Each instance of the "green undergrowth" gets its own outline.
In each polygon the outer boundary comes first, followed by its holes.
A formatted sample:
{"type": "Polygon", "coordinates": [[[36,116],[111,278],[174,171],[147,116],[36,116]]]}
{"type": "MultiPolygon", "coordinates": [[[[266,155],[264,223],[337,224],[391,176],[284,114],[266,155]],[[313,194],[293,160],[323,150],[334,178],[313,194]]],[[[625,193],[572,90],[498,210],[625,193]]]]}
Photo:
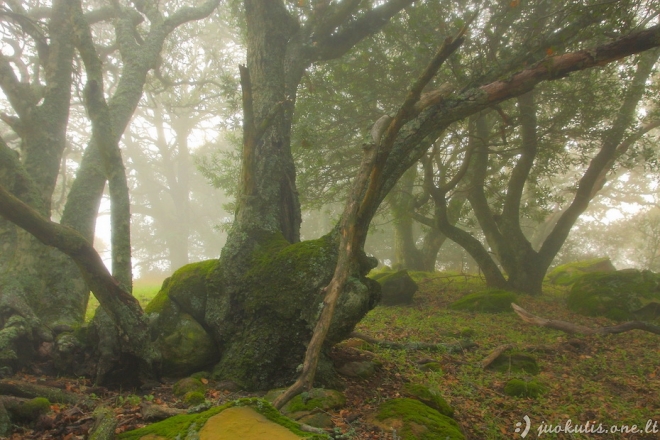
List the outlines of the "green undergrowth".
{"type": "MultiPolygon", "coordinates": [[[[520,434],[515,432],[516,426],[527,414],[535,433],[541,422],[564,425],[570,417],[573,424],[585,423],[589,420],[608,426],[625,424],[643,426],[650,420],[660,422],[660,403],[657,398],[660,393],[660,363],[659,336],[647,332],[635,331],[606,336],[569,335],[560,331],[524,323],[515,313],[467,313],[450,309],[449,305],[468,294],[484,290],[486,285],[479,277],[450,273],[435,273],[424,276],[410,272],[420,288],[411,306],[376,307],[365,317],[355,330],[378,339],[398,342],[457,343],[466,335],[479,346],[459,353],[394,350],[371,345],[370,350],[384,362],[384,368],[393,370],[410,382],[436,388],[456,411],[456,420],[467,438],[490,440],[520,438],[520,434]],[[533,372],[517,372],[507,367],[500,370],[484,369],[481,364],[495,349],[506,344],[512,344],[511,352],[522,351],[533,356],[538,363],[538,375],[532,377],[533,372]],[[529,388],[519,397],[507,396],[505,386],[513,379],[540,385],[537,392],[529,388]],[[440,372],[424,369],[420,359],[436,361],[441,367],[440,372]]],[[[534,315],[549,319],[565,321],[594,328],[614,325],[618,322],[602,317],[588,317],[570,311],[567,306],[568,287],[547,284],[541,296],[518,295],[516,303],[534,315]]],[[[571,439],[592,439],[594,435],[572,434],[571,439]]],[[[614,433],[607,439],[628,439],[633,437],[614,433]]],[[[375,403],[385,398],[375,389],[372,399],[375,403]]],[[[554,435],[547,438],[568,438],[554,435]]],[[[640,438],[656,438],[652,435],[640,438]]]]}
{"type": "MultiPolygon", "coordinates": [[[[152,279],[145,279],[143,280],[139,279],[134,281],[133,288],[133,294],[138,300],[143,309],[144,309],[149,302],[156,296],[162,285],[162,280],[152,279]]],[[[93,294],[90,294],[88,305],[85,318],[86,323],[90,321],[94,315],[95,311],[99,304],[98,301],[93,294]]]]}

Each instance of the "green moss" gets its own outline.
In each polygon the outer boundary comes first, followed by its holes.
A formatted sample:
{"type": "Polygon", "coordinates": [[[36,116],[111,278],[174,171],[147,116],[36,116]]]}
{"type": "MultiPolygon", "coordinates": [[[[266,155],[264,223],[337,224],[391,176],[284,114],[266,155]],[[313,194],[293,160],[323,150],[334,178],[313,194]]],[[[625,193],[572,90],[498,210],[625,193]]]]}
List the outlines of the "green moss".
{"type": "Polygon", "coordinates": [[[185,394],[182,400],[185,405],[190,406],[194,406],[199,405],[205,402],[205,394],[202,392],[194,391],[190,391],[185,394]]]}
{"type": "Polygon", "coordinates": [[[420,366],[420,370],[425,371],[429,371],[438,373],[442,373],[443,372],[441,364],[437,362],[429,362],[420,366]]]}
{"type": "Polygon", "coordinates": [[[544,393],[544,387],[535,381],[526,381],[518,379],[512,379],[505,385],[504,392],[507,395],[517,397],[529,397],[534,398],[538,397],[544,393]]]}
{"type": "Polygon", "coordinates": [[[48,399],[41,397],[37,397],[18,405],[12,409],[12,415],[20,422],[30,422],[36,420],[39,416],[48,412],[51,404],[48,399]]]}
{"type": "Polygon", "coordinates": [[[537,375],[541,371],[535,357],[523,352],[511,351],[503,353],[489,365],[489,368],[499,372],[507,374],[514,373],[524,373],[532,375],[537,375]]]}
{"type": "Polygon", "coordinates": [[[208,419],[228,408],[239,406],[249,406],[273,422],[285,427],[297,435],[312,440],[329,440],[328,436],[310,433],[301,431],[299,424],[283,416],[269,403],[263,399],[251,398],[246,398],[230,402],[221,406],[213,408],[198,414],[187,414],[175,416],[140,429],[125,432],[117,436],[118,439],[131,440],[137,440],[148,435],[161,436],[167,439],[193,438],[195,433],[199,431],[204,425],[208,419]]]}
{"type": "Polygon", "coordinates": [[[190,377],[179,380],[173,387],[173,392],[175,396],[181,397],[185,395],[190,392],[198,392],[203,394],[206,390],[205,386],[200,380],[190,377]]]}
{"type": "Polygon", "coordinates": [[[491,289],[483,291],[469,294],[451,304],[449,308],[456,310],[491,313],[512,312],[511,303],[518,301],[515,293],[503,290],[495,289],[491,289]]]}
{"type": "Polygon", "coordinates": [[[446,416],[453,417],[454,413],[454,410],[440,394],[438,390],[434,389],[418,384],[409,383],[404,385],[404,391],[408,396],[418,400],[446,416]]]}
{"type": "Polygon", "coordinates": [[[604,316],[618,321],[634,318],[634,311],[641,308],[649,299],[660,299],[659,276],[649,271],[625,270],[623,271],[585,274],[574,284],[567,298],[567,305],[570,310],[588,316],[604,316]]]}
{"type": "Polygon", "coordinates": [[[452,419],[442,414],[417,400],[406,398],[399,398],[390,400],[381,405],[376,418],[381,421],[389,419],[397,419],[403,422],[400,432],[396,432],[402,440],[434,440],[438,439],[449,440],[464,440],[464,436],[460,431],[459,425],[452,419]]]}
{"type": "Polygon", "coordinates": [[[580,277],[586,273],[593,272],[601,272],[614,271],[615,269],[608,257],[598,258],[569,263],[558,266],[548,273],[546,277],[552,284],[561,285],[570,285],[577,281],[580,277]]]}
{"type": "Polygon", "coordinates": [[[161,313],[168,307],[170,303],[168,295],[166,290],[161,290],[147,305],[145,308],[145,313],[149,314],[152,313],[161,313]]]}

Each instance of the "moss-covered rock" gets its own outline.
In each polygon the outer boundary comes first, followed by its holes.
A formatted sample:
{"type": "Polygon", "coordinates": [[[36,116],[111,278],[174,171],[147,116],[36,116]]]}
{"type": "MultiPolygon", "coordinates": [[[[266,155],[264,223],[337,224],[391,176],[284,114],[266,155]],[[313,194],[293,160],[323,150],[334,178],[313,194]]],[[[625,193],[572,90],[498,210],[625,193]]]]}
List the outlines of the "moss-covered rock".
{"type": "Polygon", "coordinates": [[[519,379],[512,379],[508,381],[504,388],[504,393],[509,396],[518,397],[529,397],[534,398],[538,397],[543,394],[545,390],[543,386],[536,381],[526,381],[519,379]]]}
{"type": "Polygon", "coordinates": [[[487,368],[507,374],[518,373],[524,373],[532,375],[537,375],[540,371],[536,358],[529,354],[518,351],[506,351],[498,356],[487,368]]]}
{"type": "MultiPolygon", "coordinates": [[[[326,427],[327,424],[325,418],[312,418],[307,416],[313,415],[315,410],[319,410],[326,412],[339,409],[344,407],[346,403],[346,399],[343,393],[339,391],[328,389],[314,388],[309,391],[299,394],[289,401],[281,410],[283,414],[295,420],[318,427],[326,427]]],[[[277,397],[285,391],[284,389],[270,390],[263,398],[270,402],[274,401],[277,397]]]]}
{"type": "Polygon", "coordinates": [[[192,406],[196,406],[201,404],[205,402],[205,396],[203,392],[194,391],[190,391],[184,395],[182,400],[185,405],[189,407],[192,406]]]}
{"type": "Polygon", "coordinates": [[[338,368],[337,367],[337,371],[344,376],[362,378],[366,378],[370,377],[374,375],[376,370],[377,364],[371,361],[353,361],[345,363],[338,368]]]}
{"type": "Polygon", "coordinates": [[[464,440],[465,438],[456,422],[450,418],[417,400],[406,398],[399,398],[384,402],[379,408],[373,421],[388,431],[396,430],[397,438],[404,440],[434,440],[438,439],[449,440],[464,440]]]}
{"type": "Polygon", "coordinates": [[[206,390],[205,385],[198,379],[193,378],[189,377],[180,380],[174,384],[172,392],[175,396],[182,397],[186,394],[192,392],[198,392],[203,394],[206,390]]]}
{"type": "Polygon", "coordinates": [[[371,277],[380,284],[381,290],[381,304],[386,306],[406,304],[411,304],[413,300],[413,296],[418,291],[418,286],[408,273],[407,270],[401,270],[396,272],[384,273],[380,276],[376,275],[376,278],[371,277]]]}
{"type": "Polygon", "coordinates": [[[441,364],[437,362],[428,362],[421,365],[419,366],[420,370],[425,371],[438,373],[442,373],[443,372],[441,364]]]}
{"type": "Polygon", "coordinates": [[[471,311],[476,312],[493,313],[512,312],[511,303],[518,301],[515,293],[504,290],[494,289],[487,290],[466,295],[453,303],[448,307],[454,310],[471,311]]]}
{"type": "Polygon", "coordinates": [[[574,283],[567,298],[567,305],[570,310],[588,316],[603,316],[616,320],[634,319],[634,312],[639,309],[647,302],[651,300],[660,300],[660,277],[656,274],[649,271],[627,270],[613,272],[585,274],[574,283]]]}
{"type": "Polygon", "coordinates": [[[583,275],[587,273],[600,272],[612,272],[616,270],[608,256],[604,257],[569,263],[558,266],[548,273],[546,277],[552,284],[561,285],[571,285],[583,275]]]}
{"type": "Polygon", "coordinates": [[[19,423],[30,423],[36,420],[40,416],[50,411],[50,401],[46,398],[42,397],[38,397],[8,408],[11,415],[11,419],[19,423]]]}
{"type": "Polygon", "coordinates": [[[202,438],[213,439],[213,432],[223,432],[223,435],[231,433],[231,438],[239,438],[243,440],[259,440],[266,439],[281,440],[298,439],[303,438],[313,440],[331,440],[326,435],[303,432],[299,424],[283,416],[264,399],[248,398],[233,401],[221,406],[210,409],[202,413],[179,415],[145,427],[137,430],[129,431],[120,434],[116,437],[121,440],[195,438],[202,438]]]}
{"type": "Polygon", "coordinates": [[[439,390],[419,384],[408,383],[404,385],[403,392],[404,392],[404,396],[415,399],[434,409],[444,415],[452,418],[454,414],[454,410],[440,394],[439,390]]]}
{"type": "Polygon", "coordinates": [[[151,335],[163,355],[162,374],[166,376],[180,377],[213,365],[220,357],[216,344],[202,325],[205,311],[207,293],[204,280],[208,274],[217,264],[217,260],[210,260],[184,266],[178,270],[169,278],[165,280],[161,289],[151,302],[144,308],[151,321],[151,335]]]}

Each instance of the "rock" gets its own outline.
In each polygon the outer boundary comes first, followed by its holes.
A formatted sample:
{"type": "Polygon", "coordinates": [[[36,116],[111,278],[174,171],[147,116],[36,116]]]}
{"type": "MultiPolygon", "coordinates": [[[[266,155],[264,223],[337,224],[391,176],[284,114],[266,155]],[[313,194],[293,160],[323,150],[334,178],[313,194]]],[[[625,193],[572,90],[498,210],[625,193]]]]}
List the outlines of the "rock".
{"type": "Polygon", "coordinates": [[[427,439],[458,440],[465,440],[464,436],[461,432],[458,424],[452,419],[417,400],[406,398],[400,398],[387,401],[380,405],[377,413],[371,418],[371,422],[390,432],[396,430],[397,437],[404,440],[427,439]]]}
{"type": "Polygon", "coordinates": [[[329,436],[321,434],[311,434],[300,430],[300,425],[292,420],[283,416],[264,399],[247,398],[233,401],[197,414],[182,414],[145,427],[137,430],[127,431],[117,435],[119,440],[152,440],[178,438],[199,438],[209,440],[227,440],[231,439],[252,440],[298,440],[303,437],[312,440],[330,440],[329,436]]]}
{"type": "MultiPolygon", "coordinates": [[[[344,394],[339,391],[328,389],[318,388],[314,388],[309,391],[299,394],[289,401],[281,410],[282,413],[295,419],[297,413],[308,412],[318,409],[325,411],[339,409],[345,406],[346,400],[344,394]]],[[[264,399],[271,402],[275,400],[278,396],[284,392],[284,389],[270,390],[264,397],[264,399]]]]}
{"type": "Polygon", "coordinates": [[[189,377],[180,380],[174,384],[173,389],[173,394],[178,397],[182,397],[186,394],[190,392],[194,392],[205,393],[206,389],[205,385],[199,380],[189,377]]]}
{"type": "Polygon", "coordinates": [[[205,394],[201,392],[197,391],[191,391],[184,394],[182,401],[187,407],[200,405],[205,402],[205,394]]]}
{"type": "Polygon", "coordinates": [[[567,305],[570,310],[586,316],[604,316],[617,321],[635,319],[635,311],[639,310],[645,303],[651,300],[660,300],[660,276],[650,271],[622,270],[623,271],[591,273],[581,276],[573,285],[567,299],[567,305]]]}
{"type": "Polygon", "coordinates": [[[453,417],[454,413],[454,409],[447,403],[436,388],[430,388],[423,385],[409,383],[404,385],[403,394],[406,397],[418,400],[428,406],[448,417],[453,417]]]}
{"type": "Polygon", "coordinates": [[[352,362],[348,362],[337,368],[337,372],[345,376],[351,377],[355,377],[366,378],[372,376],[375,372],[376,364],[371,361],[356,361],[352,362]]]}
{"type": "Polygon", "coordinates": [[[234,382],[230,380],[224,380],[217,382],[214,389],[232,392],[236,392],[241,391],[241,387],[237,384],[234,382]]]}
{"type": "Polygon", "coordinates": [[[517,397],[528,397],[535,398],[539,396],[544,393],[544,388],[537,382],[532,380],[528,382],[523,380],[517,379],[512,379],[505,385],[504,392],[507,395],[517,397]]]}
{"type": "Polygon", "coordinates": [[[206,291],[193,281],[200,277],[200,273],[212,267],[207,261],[184,266],[175,272],[173,276],[165,280],[161,289],[151,302],[145,307],[145,313],[150,317],[152,337],[163,355],[162,374],[166,376],[181,377],[211,366],[219,359],[219,353],[216,346],[211,337],[200,324],[199,317],[203,317],[203,312],[199,308],[205,305],[206,291]],[[187,305],[185,311],[179,304],[187,305]]]}
{"type": "Polygon", "coordinates": [[[532,375],[537,375],[540,371],[538,364],[535,357],[527,353],[515,351],[506,351],[498,356],[487,368],[504,373],[524,373],[532,375]]]}
{"type": "Polygon", "coordinates": [[[406,304],[411,304],[413,300],[413,296],[418,291],[418,286],[408,273],[407,270],[399,270],[401,271],[390,273],[383,273],[382,276],[375,276],[374,279],[381,285],[381,300],[380,304],[388,306],[406,304]]]}
{"type": "Polygon", "coordinates": [[[561,285],[568,285],[572,284],[576,281],[583,275],[587,273],[598,272],[612,272],[616,270],[609,257],[605,257],[564,264],[557,267],[547,274],[547,277],[552,284],[561,285]]]}
{"type": "Polygon", "coordinates": [[[487,290],[466,295],[453,303],[449,307],[450,309],[468,311],[490,313],[512,312],[511,303],[516,302],[517,298],[516,294],[505,290],[494,289],[487,290]]]}
{"type": "Polygon", "coordinates": [[[31,423],[37,420],[42,415],[50,411],[51,402],[47,399],[42,397],[38,397],[25,401],[20,401],[17,405],[7,408],[11,415],[11,419],[23,423],[31,423]]]}
{"type": "Polygon", "coordinates": [[[324,412],[316,412],[312,413],[298,417],[290,416],[299,423],[322,429],[332,429],[335,425],[330,415],[324,412]]]}

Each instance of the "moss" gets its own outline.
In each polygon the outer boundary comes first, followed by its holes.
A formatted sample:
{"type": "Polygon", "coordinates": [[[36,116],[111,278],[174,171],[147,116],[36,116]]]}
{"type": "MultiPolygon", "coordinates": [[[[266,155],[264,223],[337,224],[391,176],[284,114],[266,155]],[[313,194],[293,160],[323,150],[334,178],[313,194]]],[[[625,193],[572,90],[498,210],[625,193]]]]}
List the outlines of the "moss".
{"type": "Polygon", "coordinates": [[[248,406],[264,416],[271,421],[285,427],[297,435],[312,440],[329,440],[328,436],[310,433],[301,431],[299,424],[283,416],[271,405],[266,401],[262,399],[252,398],[246,398],[230,402],[221,406],[213,408],[198,414],[190,414],[178,415],[140,429],[125,432],[117,436],[118,439],[131,440],[137,440],[149,435],[162,437],[166,439],[186,438],[186,436],[193,437],[191,434],[198,432],[204,425],[208,419],[228,408],[232,408],[238,406],[248,406]]]}
{"type": "Polygon", "coordinates": [[[173,392],[175,396],[181,397],[190,392],[196,392],[203,393],[207,390],[205,386],[200,380],[190,377],[179,380],[173,387],[173,392]]]}
{"type": "Polygon", "coordinates": [[[404,391],[408,397],[411,397],[418,400],[428,406],[448,417],[453,417],[454,413],[454,410],[440,394],[438,390],[427,387],[420,384],[415,384],[409,383],[404,385],[404,391]]]}
{"type": "Polygon", "coordinates": [[[428,362],[420,366],[420,370],[425,371],[429,371],[438,373],[442,373],[443,372],[441,364],[437,362],[428,362]]]}
{"type": "Polygon", "coordinates": [[[561,285],[570,285],[574,283],[583,275],[590,272],[605,272],[614,271],[615,269],[608,257],[598,258],[569,263],[558,266],[548,273],[546,277],[552,284],[561,285]]]}
{"type": "Polygon", "coordinates": [[[203,379],[208,379],[212,376],[211,375],[208,371],[200,371],[190,375],[191,378],[200,380],[203,379]]]}
{"type": "Polygon", "coordinates": [[[376,280],[381,288],[381,304],[385,305],[412,304],[413,296],[418,291],[418,286],[408,273],[407,270],[401,270],[396,272],[388,273],[376,280]]]}
{"type": "Polygon", "coordinates": [[[194,391],[190,391],[185,394],[182,399],[184,404],[188,406],[194,406],[199,405],[205,402],[205,394],[202,392],[194,391]]]}
{"type": "Polygon", "coordinates": [[[491,289],[483,291],[469,294],[456,301],[449,306],[451,309],[458,310],[478,312],[493,313],[512,312],[511,303],[518,301],[515,293],[503,290],[495,289],[491,289]]]}
{"type": "Polygon", "coordinates": [[[471,338],[475,336],[476,332],[474,329],[469,328],[465,328],[460,331],[459,336],[462,338],[467,338],[465,339],[471,338]]]}
{"type": "Polygon", "coordinates": [[[381,421],[385,421],[389,419],[400,420],[403,422],[400,432],[396,432],[402,440],[433,440],[437,439],[450,440],[464,440],[464,436],[460,431],[459,425],[452,419],[442,414],[417,400],[406,398],[399,398],[390,400],[381,405],[377,414],[376,418],[381,421]]]}
{"type": "Polygon", "coordinates": [[[51,403],[47,398],[37,397],[18,405],[11,410],[13,417],[20,422],[30,422],[36,420],[39,416],[49,412],[51,403]]]}
{"type": "Polygon", "coordinates": [[[303,411],[311,411],[317,408],[326,411],[334,409],[338,409],[346,405],[346,401],[345,396],[339,391],[314,388],[308,392],[299,394],[295,397],[283,408],[283,412],[288,413],[293,413],[303,411]]]}
{"type": "Polygon", "coordinates": [[[513,373],[524,373],[532,375],[537,375],[541,371],[535,357],[523,352],[511,351],[503,353],[489,365],[489,368],[499,372],[508,374],[513,373]]]}
{"type": "Polygon", "coordinates": [[[603,316],[616,320],[634,319],[634,311],[639,310],[648,300],[660,299],[659,276],[649,271],[625,270],[623,271],[585,274],[574,284],[567,298],[567,305],[570,310],[588,316],[603,316]]]}
{"type": "Polygon", "coordinates": [[[544,387],[535,381],[526,381],[518,379],[512,379],[505,385],[504,392],[506,395],[516,397],[529,397],[534,398],[538,397],[544,393],[544,387]]]}

